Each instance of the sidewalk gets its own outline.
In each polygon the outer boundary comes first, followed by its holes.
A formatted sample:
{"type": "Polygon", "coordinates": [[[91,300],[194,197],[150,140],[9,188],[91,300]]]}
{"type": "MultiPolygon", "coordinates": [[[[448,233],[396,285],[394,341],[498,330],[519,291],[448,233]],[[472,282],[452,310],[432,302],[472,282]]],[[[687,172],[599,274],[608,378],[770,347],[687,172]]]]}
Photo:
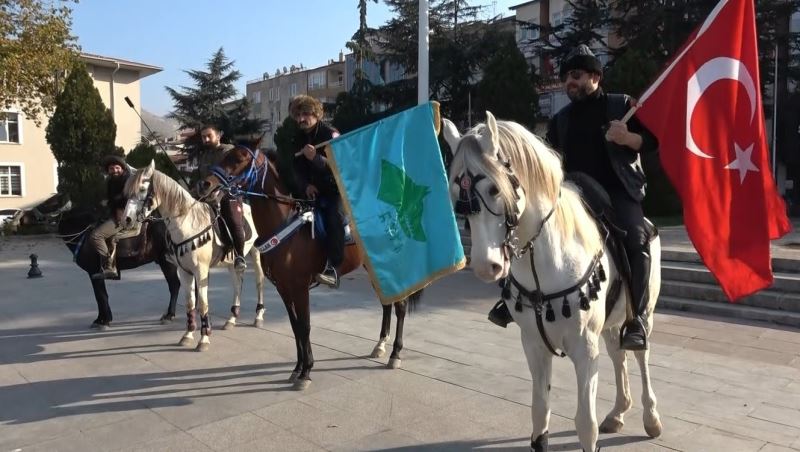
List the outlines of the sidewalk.
{"type": "MultiPolygon", "coordinates": [[[[295,361],[294,341],[282,304],[271,286],[265,290],[267,313],[264,328],[249,327],[255,308],[252,279],[246,277],[241,326],[231,331],[214,330],[210,352],[199,353],[176,346],[184,328],[183,313],[175,324],[163,326],[156,323],[167,302],[167,287],[155,265],[124,273],[122,282],[108,284],[115,325],[106,333],[87,330],[96,312],[88,280],[56,238],[0,238],[0,451],[134,450],[138,451],[355,450],[398,451],[529,450],[531,382],[516,326],[501,330],[484,317],[498,296],[496,287],[478,282],[467,270],[445,278],[426,291],[420,309],[406,320],[403,369],[386,370],[385,359],[367,358],[378,336],[381,311],[364,273],[346,276],[340,291],[316,290],[312,293],[312,339],[316,364],[311,387],[303,393],[291,391],[287,378],[295,361]],[[30,253],[38,253],[43,279],[26,279],[30,253]]],[[[603,450],[641,451],[800,451],[800,331],[718,319],[657,313],[651,348],[651,372],[665,430],[661,438],[646,438],[641,422],[639,368],[629,360],[634,408],[629,412],[622,435],[600,435],[603,450]]],[[[566,359],[554,360],[550,450],[580,450],[572,421],[576,409],[574,369],[566,359]]],[[[210,291],[214,325],[221,326],[228,314],[230,291],[227,272],[214,271],[210,291]]],[[[602,351],[597,416],[602,419],[613,403],[614,391],[610,361],[602,351]]]]}

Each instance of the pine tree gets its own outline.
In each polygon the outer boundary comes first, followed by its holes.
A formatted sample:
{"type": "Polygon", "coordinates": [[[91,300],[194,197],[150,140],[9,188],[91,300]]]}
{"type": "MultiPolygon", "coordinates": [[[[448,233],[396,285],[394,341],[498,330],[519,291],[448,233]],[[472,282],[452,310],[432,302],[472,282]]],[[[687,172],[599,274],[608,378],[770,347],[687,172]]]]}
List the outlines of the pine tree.
{"type": "Polygon", "coordinates": [[[115,146],[116,126],[111,112],[104,104],[88,73],[82,64],[76,64],[66,80],[64,90],[56,97],[55,110],[46,130],[46,138],[59,165],[58,171],[60,182],[58,192],[68,194],[73,204],[89,208],[98,207],[105,196],[102,169],[98,166],[103,157],[110,154],[120,154],[115,146]]]}

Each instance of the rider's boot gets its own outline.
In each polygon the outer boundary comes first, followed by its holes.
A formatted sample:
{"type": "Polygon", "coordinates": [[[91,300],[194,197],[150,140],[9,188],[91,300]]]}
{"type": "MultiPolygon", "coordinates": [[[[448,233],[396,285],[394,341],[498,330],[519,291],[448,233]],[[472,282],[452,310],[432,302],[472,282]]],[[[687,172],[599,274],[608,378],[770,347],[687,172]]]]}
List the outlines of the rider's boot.
{"type": "Polygon", "coordinates": [[[237,199],[229,199],[227,205],[229,224],[229,228],[231,233],[235,255],[233,264],[236,271],[240,272],[245,270],[247,266],[244,257],[244,247],[245,237],[243,211],[241,204],[237,199]]]}
{"type": "Polygon", "coordinates": [[[648,250],[643,250],[630,255],[631,277],[631,306],[633,313],[633,318],[624,324],[621,331],[620,345],[622,349],[629,350],[645,350],[648,348],[647,333],[644,321],[649,299],[649,281],[651,262],[650,256],[648,250]]]}

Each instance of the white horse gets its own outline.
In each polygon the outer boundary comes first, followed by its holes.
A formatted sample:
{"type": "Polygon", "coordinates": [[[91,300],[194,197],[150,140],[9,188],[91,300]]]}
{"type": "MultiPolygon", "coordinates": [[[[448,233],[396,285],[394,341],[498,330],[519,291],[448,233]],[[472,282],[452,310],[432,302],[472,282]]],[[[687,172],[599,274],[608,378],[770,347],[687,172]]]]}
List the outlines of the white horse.
{"type": "MultiPolygon", "coordinates": [[[[129,201],[126,211],[126,220],[131,223],[136,217],[147,216],[156,208],[165,219],[170,245],[174,248],[182,286],[186,295],[187,330],[180,340],[179,345],[188,346],[194,343],[194,332],[196,328],[195,309],[196,295],[201,323],[201,337],[196,349],[201,352],[207,350],[210,345],[211,324],[208,315],[208,279],[210,268],[218,264],[227,266],[233,280],[234,294],[232,314],[223,329],[229,329],[235,326],[239,311],[243,274],[234,270],[232,253],[225,253],[225,248],[219,240],[213,226],[217,218],[209,205],[196,199],[174,180],[155,169],[155,165],[152,161],[149,166],[133,174],[126,183],[124,192],[129,201]]],[[[257,237],[249,205],[243,204],[244,218],[253,233],[251,238],[245,242],[244,253],[250,255],[255,272],[257,295],[257,312],[255,325],[260,326],[263,321],[264,308],[263,299],[263,290],[264,279],[259,252],[253,245],[257,237]]]]}
{"type": "MultiPolygon", "coordinates": [[[[626,362],[626,351],[620,348],[620,328],[629,313],[627,290],[617,291],[616,300],[606,300],[612,282],[620,278],[599,231],[581,200],[577,187],[565,181],[560,157],[540,139],[517,123],[497,120],[487,111],[487,122],[477,126],[462,137],[450,121],[445,120],[444,135],[454,155],[449,172],[452,198],[473,203],[468,215],[471,233],[471,266],[478,277],[488,283],[507,277],[515,282],[504,290],[503,297],[521,331],[522,344],[533,380],[531,449],[538,452],[547,450],[552,362],[556,349],[572,360],[577,376],[578,406],[574,424],[584,451],[596,451],[598,435],[596,400],[598,377],[599,336],[603,336],[614,367],[617,391],[615,405],[600,426],[602,432],[620,432],[624,422],[624,415],[632,406],[626,362]],[[615,303],[607,318],[606,302],[615,303]],[[542,311],[546,311],[547,321],[542,322],[542,311]],[[557,315],[550,306],[555,303],[557,315]]],[[[641,371],[644,428],[649,436],[658,437],[662,429],[648,368],[648,350],[634,352],[641,371]]],[[[660,242],[657,237],[650,245],[652,260],[649,301],[645,325],[648,335],[652,329],[653,313],[660,287],[660,242]]]]}

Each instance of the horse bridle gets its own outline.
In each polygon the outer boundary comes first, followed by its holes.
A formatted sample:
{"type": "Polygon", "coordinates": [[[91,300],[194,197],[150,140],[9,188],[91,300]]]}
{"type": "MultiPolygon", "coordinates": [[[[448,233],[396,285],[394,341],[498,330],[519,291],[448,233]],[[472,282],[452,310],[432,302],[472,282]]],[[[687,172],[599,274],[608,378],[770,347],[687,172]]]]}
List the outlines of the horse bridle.
{"type": "Polygon", "coordinates": [[[140,187],[137,191],[136,197],[129,199],[125,209],[126,217],[128,217],[128,212],[131,210],[132,206],[135,206],[136,221],[141,223],[147,219],[144,210],[150,210],[152,205],[154,193],[152,181],[152,176],[141,181],[140,187]],[[146,188],[141,187],[143,184],[146,188]],[[141,196],[143,192],[145,196],[141,196]]]}

